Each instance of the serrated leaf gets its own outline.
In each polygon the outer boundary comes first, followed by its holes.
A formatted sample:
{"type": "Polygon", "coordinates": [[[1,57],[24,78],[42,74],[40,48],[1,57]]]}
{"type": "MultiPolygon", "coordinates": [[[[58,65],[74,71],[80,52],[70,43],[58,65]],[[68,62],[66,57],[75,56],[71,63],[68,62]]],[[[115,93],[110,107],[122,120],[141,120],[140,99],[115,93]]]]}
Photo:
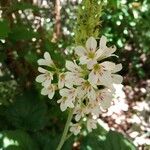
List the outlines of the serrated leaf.
{"type": "MultiPolygon", "coordinates": [[[[47,122],[47,108],[46,104],[42,101],[37,99],[36,94],[30,94],[26,93],[24,95],[16,97],[16,98],[15,102],[11,105],[10,104],[8,108],[6,111],[6,116],[9,122],[14,126],[20,129],[22,129],[34,131],[44,128],[47,122]]],[[[32,91],[34,93],[35,91],[34,92],[32,91]]]]}
{"type": "Polygon", "coordinates": [[[20,130],[15,130],[13,131],[4,131],[0,132],[0,149],[9,150],[39,150],[38,146],[37,145],[33,139],[25,132],[20,130]]]}

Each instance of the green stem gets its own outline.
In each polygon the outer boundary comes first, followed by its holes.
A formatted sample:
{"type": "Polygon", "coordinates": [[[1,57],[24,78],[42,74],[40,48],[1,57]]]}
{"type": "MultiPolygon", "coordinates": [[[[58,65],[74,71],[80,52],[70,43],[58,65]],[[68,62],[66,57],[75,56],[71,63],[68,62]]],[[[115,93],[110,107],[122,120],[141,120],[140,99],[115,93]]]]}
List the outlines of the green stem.
{"type": "Polygon", "coordinates": [[[73,133],[71,133],[67,135],[65,141],[71,137],[73,133]]]}
{"type": "Polygon", "coordinates": [[[73,109],[70,109],[70,110],[66,124],[64,130],[59,144],[56,150],[61,150],[62,147],[66,139],[69,127],[70,123],[72,119],[73,113],[73,109]]]}

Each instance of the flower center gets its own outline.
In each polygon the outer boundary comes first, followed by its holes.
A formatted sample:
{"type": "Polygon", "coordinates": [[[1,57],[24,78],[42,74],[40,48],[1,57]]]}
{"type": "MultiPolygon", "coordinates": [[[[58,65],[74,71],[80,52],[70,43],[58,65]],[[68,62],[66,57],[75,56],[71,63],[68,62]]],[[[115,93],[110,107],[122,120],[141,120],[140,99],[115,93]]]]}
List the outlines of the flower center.
{"type": "Polygon", "coordinates": [[[51,74],[48,72],[45,73],[45,77],[47,80],[51,79],[51,74]]]}
{"type": "Polygon", "coordinates": [[[94,71],[96,71],[100,70],[101,66],[99,64],[95,64],[94,67],[94,71]]]}
{"type": "Polygon", "coordinates": [[[83,84],[83,89],[85,89],[86,90],[90,88],[91,84],[87,81],[83,84]]]}
{"type": "Polygon", "coordinates": [[[49,91],[53,90],[52,86],[50,85],[49,87],[48,85],[48,89],[49,91]]]}
{"type": "Polygon", "coordinates": [[[95,57],[95,52],[89,52],[88,54],[88,58],[94,59],[95,57]]]}
{"type": "Polygon", "coordinates": [[[63,74],[60,75],[60,79],[62,82],[65,78],[65,75],[63,74]]]}
{"type": "Polygon", "coordinates": [[[67,99],[67,97],[65,95],[63,98],[63,101],[66,101],[67,99]]]}

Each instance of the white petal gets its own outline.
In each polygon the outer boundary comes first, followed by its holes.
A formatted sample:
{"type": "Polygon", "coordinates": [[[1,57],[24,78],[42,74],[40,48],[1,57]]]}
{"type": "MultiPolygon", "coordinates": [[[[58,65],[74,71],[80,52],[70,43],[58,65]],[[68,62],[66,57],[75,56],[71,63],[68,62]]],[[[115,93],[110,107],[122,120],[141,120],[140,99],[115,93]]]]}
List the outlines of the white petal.
{"type": "Polygon", "coordinates": [[[92,130],[92,129],[96,129],[97,128],[96,123],[97,123],[96,120],[92,119],[89,119],[87,122],[87,128],[90,133],[92,130]]]}
{"type": "Polygon", "coordinates": [[[111,54],[115,52],[117,48],[116,48],[115,44],[113,47],[112,45],[109,49],[109,50],[111,53],[111,54]]]}
{"type": "Polygon", "coordinates": [[[90,51],[96,51],[97,43],[97,42],[94,37],[90,37],[86,42],[86,48],[90,51]]]}
{"type": "Polygon", "coordinates": [[[45,79],[45,75],[43,74],[39,75],[36,77],[36,82],[42,83],[45,79]]]}
{"type": "Polygon", "coordinates": [[[102,102],[101,100],[101,104],[100,104],[103,109],[108,109],[111,105],[111,101],[109,100],[105,100],[105,98],[102,102]]]}
{"type": "Polygon", "coordinates": [[[50,68],[53,64],[54,66],[54,64],[51,58],[49,53],[47,52],[45,52],[44,55],[44,59],[39,59],[38,62],[39,65],[50,66],[50,68]]]}
{"type": "Polygon", "coordinates": [[[96,59],[98,59],[106,52],[102,49],[98,49],[96,52],[96,59]]]}
{"type": "Polygon", "coordinates": [[[38,71],[41,73],[46,73],[47,71],[47,70],[41,67],[38,67],[38,71]]]}
{"type": "Polygon", "coordinates": [[[122,68],[122,64],[118,64],[114,67],[116,68],[112,71],[114,73],[119,72],[122,68]]]}
{"type": "Polygon", "coordinates": [[[98,81],[98,85],[103,85],[107,87],[110,87],[112,84],[112,79],[111,75],[108,71],[106,72],[105,70],[105,73],[104,71],[102,75],[97,78],[99,78],[98,81]]]}
{"type": "Polygon", "coordinates": [[[82,86],[78,86],[80,87],[77,87],[77,95],[79,99],[83,98],[85,96],[86,92],[87,91],[83,90],[82,86]]]}
{"type": "Polygon", "coordinates": [[[84,56],[80,57],[79,61],[80,59],[80,64],[85,64],[89,61],[88,60],[87,56],[84,56]]]}
{"type": "Polygon", "coordinates": [[[48,95],[49,94],[49,90],[45,88],[44,87],[41,91],[41,94],[44,95],[48,95]]]}
{"type": "Polygon", "coordinates": [[[36,62],[38,62],[38,65],[47,66],[48,64],[46,60],[44,59],[40,59],[36,62]]]}
{"type": "Polygon", "coordinates": [[[74,79],[74,85],[82,85],[83,81],[84,83],[85,81],[83,78],[77,77],[75,78],[74,79]]]}
{"type": "Polygon", "coordinates": [[[107,46],[106,47],[107,39],[105,36],[102,36],[100,40],[100,45],[99,45],[101,50],[104,51],[105,50],[107,46]]]}
{"type": "Polygon", "coordinates": [[[62,89],[61,89],[59,93],[60,93],[60,95],[64,97],[68,97],[69,95],[69,90],[66,88],[62,89]]]}
{"type": "Polygon", "coordinates": [[[58,84],[58,88],[61,89],[64,87],[65,83],[65,74],[63,73],[62,72],[59,76],[58,84]]]}
{"type": "Polygon", "coordinates": [[[97,99],[96,98],[96,92],[92,87],[88,93],[88,97],[90,101],[93,100],[97,99]]]}
{"type": "Polygon", "coordinates": [[[59,80],[58,83],[58,88],[61,89],[64,87],[65,81],[63,80],[64,81],[59,80]]]}
{"type": "Polygon", "coordinates": [[[65,111],[67,108],[67,107],[65,103],[66,102],[62,102],[60,105],[60,107],[61,111],[65,111]]]}
{"type": "Polygon", "coordinates": [[[68,70],[71,71],[75,71],[75,70],[77,66],[71,61],[68,61],[67,59],[66,64],[67,65],[65,65],[68,70]]]}
{"type": "Polygon", "coordinates": [[[104,69],[109,71],[114,70],[116,65],[115,64],[115,63],[107,61],[104,62],[100,64],[104,67],[104,69]]]}
{"type": "Polygon", "coordinates": [[[120,75],[116,74],[112,74],[112,78],[114,83],[117,84],[121,84],[123,80],[123,77],[120,75]]]}
{"type": "Polygon", "coordinates": [[[93,72],[95,71],[91,71],[89,75],[89,77],[88,81],[92,84],[97,84],[98,79],[98,75],[93,72]]]}
{"type": "Polygon", "coordinates": [[[61,103],[63,101],[62,97],[61,99],[57,100],[57,103],[61,103]]]}
{"type": "Polygon", "coordinates": [[[72,88],[74,83],[66,80],[65,85],[67,88],[72,88]]]}
{"type": "Polygon", "coordinates": [[[65,80],[70,81],[74,80],[74,79],[76,75],[76,73],[72,72],[66,72],[65,80]]]}
{"type": "Polygon", "coordinates": [[[114,93],[116,92],[116,88],[113,86],[116,84],[113,84],[109,86],[109,88],[113,94],[114,93]]]}
{"type": "Polygon", "coordinates": [[[72,88],[74,84],[74,73],[70,72],[66,72],[65,81],[65,86],[69,88],[72,88]]]}
{"type": "Polygon", "coordinates": [[[82,46],[77,46],[75,49],[75,53],[79,56],[81,57],[82,56],[86,55],[86,51],[84,47],[82,46]]]}
{"type": "Polygon", "coordinates": [[[103,100],[110,101],[112,100],[113,96],[111,92],[107,90],[103,89],[102,91],[101,89],[101,93],[100,98],[101,96],[103,100]]]}
{"type": "Polygon", "coordinates": [[[80,131],[81,130],[81,126],[77,123],[76,124],[72,124],[72,125],[70,129],[71,132],[75,135],[77,135],[80,131]]]}
{"type": "Polygon", "coordinates": [[[47,87],[51,85],[51,80],[47,80],[41,84],[43,85],[41,86],[47,87]]]}
{"type": "Polygon", "coordinates": [[[81,114],[77,114],[75,117],[75,120],[78,122],[80,120],[81,116],[81,114]]]}
{"type": "Polygon", "coordinates": [[[93,67],[97,62],[98,61],[94,59],[93,61],[92,59],[87,62],[87,67],[88,69],[92,69],[93,67]]]}
{"type": "Polygon", "coordinates": [[[51,64],[53,64],[53,62],[49,53],[47,52],[45,52],[44,55],[45,60],[49,62],[51,64]]]}
{"type": "Polygon", "coordinates": [[[69,98],[70,102],[67,103],[66,101],[68,107],[70,108],[74,108],[74,105],[70,99],[69,98]]]}
{"type": "Polygon", "coordinates": [[[52,99],[55,93],[55,91],[51,91],[48,95],[49,99],[52,99]]]}

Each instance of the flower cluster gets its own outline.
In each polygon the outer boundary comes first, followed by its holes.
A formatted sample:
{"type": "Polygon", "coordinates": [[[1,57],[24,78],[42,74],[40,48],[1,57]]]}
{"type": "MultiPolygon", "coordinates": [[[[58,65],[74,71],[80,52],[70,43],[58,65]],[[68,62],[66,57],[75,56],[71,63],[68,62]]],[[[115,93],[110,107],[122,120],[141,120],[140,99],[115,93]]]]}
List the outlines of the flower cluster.
{"type": "Polygon", "coordinates": [[[82,127],[82,124],[86,124],[88,132],[90,132],[97,127],[97,122],[95,118],[97,117],[104,111],[110,107],[114,92],[115,92],[113,85],[116,84],[121,84],[123,77],[115,73],[119,72],[122,68],[122,64],[116,64],[113,62],[107,60],[108,57],[115,56],[117,55],[112,54],[116,51],[116,47],[106,47],[107,40],[105,36],[102,36],[100,40],[99,45],[94,37],[90,37],[86,42],[85,47],[81,46],[75,47],[75,53],[77,57],[77,60],[71,61],[67,60],[65,66],[67,70],[63,72],[59,72],[52,60],[49,53],[45,51],[44,59],[39,59],[37,63],[41,66],[47,66],[54,69],[53,71],[49,71],[41,67],[37,68],[41,74],[37,76],[36,81],[41,83],[43,87],[40,94],[47,95],[51,100],[54,95],[56,90],[59,90],[60,97],[62,98],[57,101],[60,105],[61,112],[69,108],[73,109],[74,123],[71,123],[70,127],[70,131],[77,135],[80,131],[82,127]],[[58,82],[55,83],[53,82],[54,74],[57,74],[58,82]]]}

